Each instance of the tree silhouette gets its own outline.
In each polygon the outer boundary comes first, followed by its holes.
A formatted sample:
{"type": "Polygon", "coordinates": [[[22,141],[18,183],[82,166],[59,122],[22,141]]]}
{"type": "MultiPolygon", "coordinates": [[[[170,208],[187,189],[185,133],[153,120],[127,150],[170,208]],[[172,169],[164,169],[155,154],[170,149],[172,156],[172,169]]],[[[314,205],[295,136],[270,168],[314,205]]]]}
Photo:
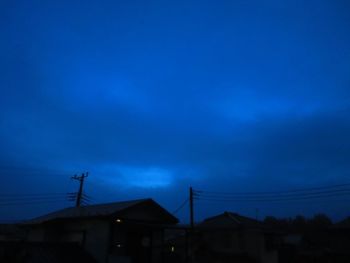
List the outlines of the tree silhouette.
{"type": "Polygon", "coordinates": [[[332,225],[332,221],[331,220],[327,215],[320,213],[321,214],[316,214],[313,218],[309,220],[309,223],[310,227],[317,228],[326,228],[332,225]]]}

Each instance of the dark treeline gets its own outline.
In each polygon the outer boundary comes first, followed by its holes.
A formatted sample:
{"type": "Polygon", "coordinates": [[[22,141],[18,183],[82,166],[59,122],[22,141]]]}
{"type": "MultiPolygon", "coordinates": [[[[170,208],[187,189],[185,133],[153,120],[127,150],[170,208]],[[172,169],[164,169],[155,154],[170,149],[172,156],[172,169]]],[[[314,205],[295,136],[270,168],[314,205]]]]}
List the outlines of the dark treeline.
{"type": "Polygon", "coordinates": [[[277,218],[272,216],[268,216],[264,219],[264,223],[265,223],[269,226],[273,227],[276,229],[290,231],[301,231],[310,230],[325,229],[329,227],[333,224],[332,220],[325,214],[320,213],[315,215],[311,218],[307,218],[301,215],[297,215],[296,217],[292,218],[277,218]]]}

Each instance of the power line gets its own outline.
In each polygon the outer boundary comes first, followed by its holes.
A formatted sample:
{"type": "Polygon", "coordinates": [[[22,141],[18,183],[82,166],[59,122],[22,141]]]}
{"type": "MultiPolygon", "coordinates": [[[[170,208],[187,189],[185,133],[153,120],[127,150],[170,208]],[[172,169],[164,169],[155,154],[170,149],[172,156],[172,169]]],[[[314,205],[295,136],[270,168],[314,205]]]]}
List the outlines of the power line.
{"type": "Polygon", "coordinates": [[[7,173],[19,173],[17,172],[28,174],[50,174],[61,175],[65,175],[69,174],[67,171],[54,169],[42,167],[19,166],[12,166],[4,165],[0,165],[0,171],[2,174],[7,173]]]}
{"type": "MultiPolygon", "coordinates": [[[[76,199],[77,194],[76,192],[74,193],[64,193],[48,195],[49,194],[24,194],[14,195],[0,196],[0,202],[13,201],[23,201],[42,200],[62,199],[64,199],[71,198],[76,199]]],[[[82,194],[81,199],[92,201],[95,199],[85,194],[82,194]]]]}
{"type": "Polygon", "coordinates": [[[256,195],[275,194],[295,193],[300,192],[308,192],[313,191],[330,189],[339,188],[349,187],[350,183],[343,183],[345,184],[328,185],[330,186],[315,187],[303,188],[287,190],[274,191],[270,191],[244,192],[224,192],[212,191],[194,190],[195,194],[208,193],[216,194],[229,195],[256,195]]]}
{"type": "Polygon", "coordinates": [[[82,198],[87,200],[92,201],[95,199],[90,196],[84,193],[82,193],[82,198]]]}
{"type": "Polygon", "coordinates": [[[29,193],[25,194],[0,194],[0,198],[5,197],[30,197],[34,196],[32,197],[39,196],[49,196],[62,195],[66,195],[66,193],[29,193]]]}
{"type": "Polygon", "coordinates": [[[190,185],[189,192],[189,198],[190,206],[189,204],[190,212],[190,223],[191,229],[193,232],[194,228],[194,192],[192,187],[190,185]]]}
{"type": "Polygon", "coordinates": [[[0,202],[14,202],[31,201],[41,201],[58,200],[66,200],[68,199],[64,196],[60,197],[44,198],[21,198],[5,199],[0,199],[0,202]]]}
{"type": "Polygon", "coordinates": [[[80,176],[75,175],[71,178],[80,181],[78,192],[74,193],[31,193],[11,194],[13,193],[5,194],[0,194],[0,207],[7,206],[12,206],[33,205],[40,205],[52,203],[64,203],[68,202],[72,197],[76,202],[76,206],[80,206],[80,204],[88,205],[92,203],[94,199],[88,195],[83,193],[83,184],[84,180],[88,175],[88,173],[84,173],[80,176]]]}
{"type": "MultiPolygon", "coordinates": [[[[52,193],[50,194],[20,194],[16,195],[12,194],[13,195],[0,196],[0,205],[3,204],[7,204],[20,205],[26,203],[44,203],[48,201],[76,201],[77,193],[52,193]]],[[[85,204],[89,204],[93,203],[94,198],[91,197],[83,193],[81,196],[81,203],[85,204]]]]}
{"type": "Polygon", "coordinates": [[[187,198],[178,208],[173,211],[173,215],[174,214],[178,213],[188,202],[190,200],[187,198]]]}
{"type": "Polygon", "coordinates": [[[319,199],[341,197],[350,196],[350,183],[340,184],[327,186],[307,188],[279,191],[250,192],[230,192],[232,193],[224,192],[207,191],[199,190],[193,190],[195,200],[222,202],[287,202],[296,201],[311,200],[315,200],[319,199]]]}
{"type": "Polygon", "coordinates": [[[5,199],[0,199],[0,202],[14,202],[31,201],[41,201],[58,200],[66,200],[66,197],[55,197],[53,198],[21,198],[5,199]]]}
{"type": "Polygon", "coordinates": [[[95,204],[91,201],[82,199],[81,203],[84,205],[90,205],[95,204]]]}
{"type": "Polygon", "coordinates": [[[283,198],[279,197],[271,198],[237,198],[211,197],[195,197],[196,200],[216,201],[223,202],[265,202],[294,201],[302,200],[317,199],[327,198],[331,197],[350,196],[350,192],[346,192],[348,193],[341,193],[327,194],[308,196],[304,196],[296,197],[298,196],[293,197],[283,198]]]}
{"type": "Polygon", "coordinates": [[[66,200],[48,200],[44,201],[37,201],[39,202],[34,201],[16,202],[0,202],[0,206],[7,206],[30,205],[40,205],[52,203],[60,203],[69,202],[66,200]]]}
{"type": "Polygon", "coordinates": [[[83,174],[80,176],[74,175],[71,179],[79,181],[79,189],[76,196],[76,207],[80,207],[81,206],[83,191],[84,178],[88,177],[88,172],[85,173],[81,173],[83,174]]]}
{"type": "Polygon", "coordinates": [[[245,194],[247,195],[240,194],[236,194],[232,193],[231,195],[215,193],[216,194],[204,192],[195,194],[195,197],[199,197],[218,198],[235,198],[239,199],[256,198],[264,199],[265,198],[284,198],[303,197],[314,196],[332,194],[350,194],[350,188],[346,189],[339,189],[323,191],[304,192],[302,193],[291,193],[269,194],[265,194],[261,195],[257,194],[245,194]]]}

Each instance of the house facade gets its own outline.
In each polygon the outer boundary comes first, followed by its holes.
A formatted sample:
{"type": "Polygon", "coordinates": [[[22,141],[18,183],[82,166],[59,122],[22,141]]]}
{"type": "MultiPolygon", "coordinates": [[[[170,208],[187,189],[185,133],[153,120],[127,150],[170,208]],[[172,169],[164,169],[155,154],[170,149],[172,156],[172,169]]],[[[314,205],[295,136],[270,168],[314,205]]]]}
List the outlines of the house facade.
{"type": "Polygon", "coordinates": [[[278,251],[275,245],[275,237],[274,233],[266,228],[263,223],[251,218],[245,217],[235,213],[225,212],[224,213],[204,220],[196,229],[198,233],[196,244],[198,246],[195,253],[197,258],[201,256],[207,259],[211,257],[222,262],[250,262],[273,263],[278,263],[278,251]]]}
{"type": "Polygon", "coordinates": [[[133,201],[119,202],[106,204],[67,208],[26,222],[25,227],[27,229],[26,242],[44,242],[48,243],[53,242],[67,243],[72,242],[77,243],[86,251],[95,258],[97,262],[104,263],[130,262],[135,263],[155,263],[163,261],[164,229],[168,226],[177,224],[178,220],[158,204],[151,199],[142,199],[133,201]]]}

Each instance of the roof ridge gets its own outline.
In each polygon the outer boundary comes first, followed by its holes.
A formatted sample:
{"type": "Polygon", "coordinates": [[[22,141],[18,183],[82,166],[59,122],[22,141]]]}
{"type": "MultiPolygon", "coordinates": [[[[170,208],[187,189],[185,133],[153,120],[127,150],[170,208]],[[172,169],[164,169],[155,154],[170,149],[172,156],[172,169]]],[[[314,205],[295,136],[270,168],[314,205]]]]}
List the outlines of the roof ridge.
{"type": "Polygon", "coordinates": [[[77,207],[68,207],[45,214],[26,221],[25,220],[24,224],[29,224],[37,222],[42,222],[54,219],[55,218],[63,218],[70,217],[68,218],[79,216],[83,217],[90,216],[100,213],[103,211],[102,214],[106,213],[106,211],[112,209],[112,210],[117,208],[119,212],[120,211],[127,208],[127,207],[134,206],[147,201],[152,201],[154,202],[152,198],[144,198],[142,199],[129,200],[106,203],[97,204],[85,206],[77,207]]]}
{"type": "MultiPolygon", "coordinates": [[[[234,214],[230,212],[225,212],[226,215],[232,220],[239,224],[241,224],[241,221],[232,215],[234,215],[234,214]]],[[[237,213],[236,215],[238,215],[237,213]]]]}
{"type": "Polygon", "coordinates": [[[137,202],[141,202],[150,200],[154,200],[151,198],[143,198],[139,199],[127,200],[111,202],[103,203],[94,204],[88,205],[77,207],[71,207],[74,208],[86,208],[99,206],[110,205],[120,203],[126,203],[137,202]]]}
{"type": "Polygon", "coordinates": [[[255,218],[248,216],[243,215],[236,213],[229,212],[230,214],[235,215],[239,217],[244,219],[253,220],[253,221],[261,223],[261,221],[255,218]]]}

